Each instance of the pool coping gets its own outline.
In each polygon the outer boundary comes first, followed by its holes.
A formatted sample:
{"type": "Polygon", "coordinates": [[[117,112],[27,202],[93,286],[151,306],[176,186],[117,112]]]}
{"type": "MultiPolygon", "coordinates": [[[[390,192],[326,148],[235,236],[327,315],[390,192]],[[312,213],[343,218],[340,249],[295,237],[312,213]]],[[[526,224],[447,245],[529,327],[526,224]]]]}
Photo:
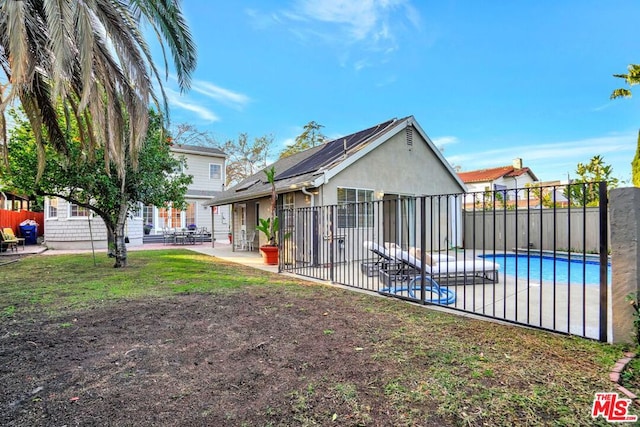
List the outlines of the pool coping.
{"type": "MultiPolygon", "coordinates": [[[[585,254],[577,252],[558,251],[546,250],[535,249],[529,248],[513,248],[511,252],[515,254],[527,253],[528,254],[540,254],[541,256],[552,255],[559,255],[563,257],[574,259],[579,259],[584,258],[589,261],[599,262],[600,258],[600,254],[593,254],[589,253],[585,254]]],[[[611,263],[611,257],[609,254],[607,257],[609,265],[611,263]]]]}

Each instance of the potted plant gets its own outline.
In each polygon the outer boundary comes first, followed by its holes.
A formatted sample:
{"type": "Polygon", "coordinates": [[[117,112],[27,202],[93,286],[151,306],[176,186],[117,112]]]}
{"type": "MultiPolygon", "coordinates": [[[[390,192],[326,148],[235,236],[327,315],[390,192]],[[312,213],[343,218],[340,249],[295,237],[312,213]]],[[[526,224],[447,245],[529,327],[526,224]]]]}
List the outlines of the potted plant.
{"type": "Polygon", "coordinates": [[[259,225],[255,228],[266,236],[267,243],[259,248],[263,258],[265,264],[272,265],[278,265],[278,244],[277,240],[278,236],[279,224],[278,218],[276,215],[276,208],[277,196],[275,186],[275,169],[273,166],[269,169],[265,170],[265,173],[267,180],[271,186],[271,195],[270,218],[259,218],[259,225]]]}
{"type": "Polygon", "coordinates": [[[143,230],[145,235],[149,235],[151,230],[153,229],[153,224],[146,224],[143,226],[143,230]]]}

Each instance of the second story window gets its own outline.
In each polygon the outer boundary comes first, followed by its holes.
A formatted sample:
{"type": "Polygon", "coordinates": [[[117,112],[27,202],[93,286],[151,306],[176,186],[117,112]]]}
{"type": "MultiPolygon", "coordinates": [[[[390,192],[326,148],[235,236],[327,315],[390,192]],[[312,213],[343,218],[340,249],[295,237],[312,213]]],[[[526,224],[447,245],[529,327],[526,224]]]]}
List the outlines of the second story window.
{"type": "Polygon", "coordinates": [[[221,165],[219,164],[209,164],[209,175],[210,179],[214,179],[219,180],[221,179],[221,165]]]}

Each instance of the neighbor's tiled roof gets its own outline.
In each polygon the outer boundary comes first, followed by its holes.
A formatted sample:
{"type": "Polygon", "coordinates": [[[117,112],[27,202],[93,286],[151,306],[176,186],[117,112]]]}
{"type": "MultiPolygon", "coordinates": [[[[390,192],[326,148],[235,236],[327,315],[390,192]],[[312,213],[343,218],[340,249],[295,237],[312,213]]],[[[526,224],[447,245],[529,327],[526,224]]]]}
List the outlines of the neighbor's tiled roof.
{"type": "Polygon", "coordinates": [[[537,178],[535,175],[527,166],[520,169],[516,169],[512,166],[503,166],[501,167],[464,172],[459,172],[458,175],[464,183],[471,183],[492,181],[502,177],[516,177],[521,176],[527,173],[537,182],[537,178]]]}

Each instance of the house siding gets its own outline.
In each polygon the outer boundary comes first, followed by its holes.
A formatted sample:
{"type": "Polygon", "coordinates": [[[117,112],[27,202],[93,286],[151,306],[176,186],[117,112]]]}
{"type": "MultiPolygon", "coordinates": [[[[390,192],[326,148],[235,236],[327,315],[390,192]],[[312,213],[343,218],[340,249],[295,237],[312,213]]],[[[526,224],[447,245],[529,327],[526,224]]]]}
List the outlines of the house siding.
{"type": "MultiPolygon", "coordinates": [[[[224,181],[225,158],[219,154],[207,154],[174,152],[173,156],[186,158],[185,173],[193,176],[193,181],[188,188],[185,197],[186,202],[194,204],[195,223],[199,227],[205,227],[214,232],[213,237],[222,240],[226,239],[230,225],[230,217],[229,206],[220,206],[214,215],[212,209],[204,204],[210,200],[210,196],[201,194],[222,190],[224,181]],[[209,179],[209,167],[211,163],[221,165],[221,175],[219,179],[209,179]]],[[[100,218],[94,217],[91,221],[91,230],[89,230],[89,222],[83,218],[68,218],[68,203],[62,199],[58,199],[58,217],[46,219],[45,238],[47,246],[58,249],[91,249],[93,239],[93,247],[103,249],[107,247],[107,238],[106,227],[100,218]]],[[[135,218],[128,221],[126,231],[131,246],[143,245],[143,218],[135,218]]],[[[158,215],[157,208],[154,208],[153,233],[161,235],[163,226],[158,215]]],[[[185,215],[181,215],[180,224],[171,224],[171,228],[181,228],[187,226],[185,215]]]]}
{"type": "MultiPolygon", "coordinates": [[[[97,249],[107,249],[107,232],[106,227],[102,219],[94,216],[90,220],[86,218],[69,217],[69,203],[62,199],[58,199],[58,216],[55,218],[45,218],[45,244],[52,249],[70,250],[83,249],[91,249],[93,240],[93,247],[97,249]]],[[[128,220],[125,229],[126,236],[129,237],[130,246],[142,245],[142,218],[134,218],[128,220]]]]}
{"type": "Polygon", "coordinates": [[[193,154],[189,153],[176,153],[176,155],[185,157],[186,161],[185,173],[193,176],[193,182],[189,187],[189,191],[193,190],[210,191],[223,191],[224,175],[224,158],[193,154]],[[220,179],[209,179],[209,164],[218,164],[221,168],[221,175],[220,179]]]}

